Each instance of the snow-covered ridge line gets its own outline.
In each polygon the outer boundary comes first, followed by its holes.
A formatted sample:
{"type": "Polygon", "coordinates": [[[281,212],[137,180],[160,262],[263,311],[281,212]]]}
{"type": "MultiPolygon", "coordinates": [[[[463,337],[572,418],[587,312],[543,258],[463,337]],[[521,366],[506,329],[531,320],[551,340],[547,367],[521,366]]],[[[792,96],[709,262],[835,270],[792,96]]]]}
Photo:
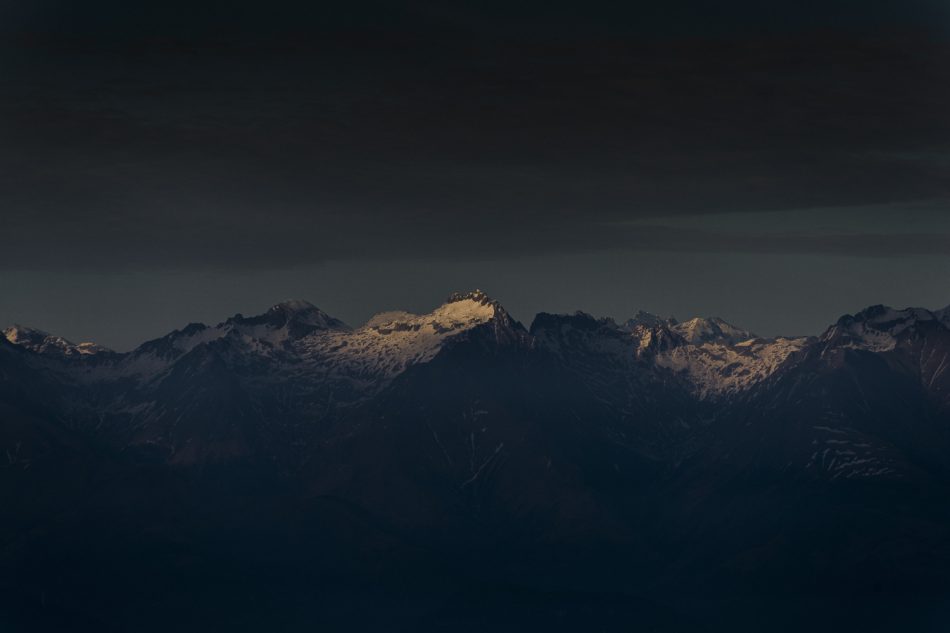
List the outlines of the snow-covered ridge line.
{"type": "Polygon", "coordinates": [[[846,348],[857,349],[881,353],[894,350],[902,337],[912,335],[921,327],[950,327],[950,306],[942,309],[933,311],[921,308],[907,308],[898,310],[884,305],[874,305],[853,315],[844,315],[819,338],[822,342],[846,348]]]}
{"type": "Polygon", "coordinates": [[[3,335],[8,342],[23,347],[39,354],[69,357],[76,356],[90,356],[98,354],[113,353],[109,349],[91,342],[74,343],[62,337],[51,334],[45,331],[16,324],[3,330],[3,335]]]}
{"type": "Polygon", "coordinates": [[[536,318],[531,330],[544,347],[565,359],[577,358],[584,364],[591,362],[591,356],[598,356],[597,365],[612,365],[620,374],[646,370],[670,372],[701,399],[717,398],[748,389],[771,375],[795,352],[804,348],[813,338],[761,338],[717,318],[698,318],[680,323],[672,319],[663,319],[643,313],[619,326],[611,319],[599,319],[580,312],[570,316],[541,314],[536,318]]]}
{"type": "Polygon", "coordinates": [[[292,379],[314,384],[327,379],[340,382],[340,391],[369,393],[381,388],[411,365],[431,361],[448,342],[467,335],[478,327],[492,325],[484,334],[495,341],[519,340],[527,335],[499,304],[481,291],[456,293],[445,303],[429,313],[418,315],[402,312],[380,313],[355,330],[305,301],[293,300],[277,304],[261,315],[248,317],[238,314],[214,326],[195,323],[143,344],[128,353],[110,355],[103,363],[69,363],[65,369],[79,385],[132,380],[143,388],[155,387],[180,364],[199,364],[204,358],[219,357],[226,364],[268,375],[268,380],[292,379]]]}
{"type": "Polygon", "coordinates": [[[742,392],[771,376],[793,353],[803,350],[813,339],[808,337],[790,338],[779,337],[772,339],[750,339],[734,344],[727,341],[712,341],[675,347],[663,351],[654,356],[657,365],[682,374],[687,377],[697,395],[703,399],[742,392]]]}
{"type": "Polygon", "coordinates": [[[598,319],[580,312],[572,316],[538,314],[529,334],[499,304],[481,290],[450,295],[445,303],[425,314],[394,311],[379,313],[354,330],[303,299],[281,302],[258,316],[236,315],[212,327],[197,322],[145,343],[129,353],[117,354],[91,343],[76,344],[42,331],[17,326],[3,330],[6,339],[51,359],[63,358],[76,368],[76,380],[87,383],[131,378],[143,384],[160,379],[173,365],[193,352],[224,354],[242,363],[249,359],[292,371],[297,378],[332,376],[365,389],[378,388],[412,365],[431,361],[449,342],[458,340],[477,330],[496,344],[514,343],[540,346],[561,355],[579,352],[610,358],[624,371],[669,371],[701,398],[716,398],[744,391],[775,373],[791,356],[815,342],[839,348],[885,353],[894,349],[902,338],[913,335],[920,328],[950,326],[950,308],[934,311],[915,308],[900,310],[875,305],[854,315],[844,315],[819,338],[801,337],[761,338],[718,317],[699,317],[680,322],[643,312],[619,326],[613,319],[598,319]]]}
{"type": "Polygon", "coordinates": [[[375,315],[364,326],[352,331],[329,332],[304,338],[298,344],[305,357],[313,360],[322,359],[330,362],[340,372],[354,376],[369,377],[386,382],[411,365],[427,362],[433,359],[448,341],[482,326],[494,323],[503,330],[517,327],[500,305],[480,290],[467,293],[454,293],[445,303],[429,313],[418,315],[401,311],[386,312],[375,315]]]}
{"type": "Polygon", "coordinates": [[[709,341],[727,341],[734,344],[749,340],[757,337],[752,332],[737,327],[718,317],[696,317],[684,322],[674,324],[669,328],[692,344],[698,344],[709,341]]]}

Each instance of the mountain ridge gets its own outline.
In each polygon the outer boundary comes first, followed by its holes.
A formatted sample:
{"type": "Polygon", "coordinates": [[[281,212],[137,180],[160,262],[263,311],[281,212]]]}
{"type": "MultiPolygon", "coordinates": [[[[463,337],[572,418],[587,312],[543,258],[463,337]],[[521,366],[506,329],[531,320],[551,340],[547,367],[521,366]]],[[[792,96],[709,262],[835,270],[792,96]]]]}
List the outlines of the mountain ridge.
{"type": "MultiPolygon", "coordinates": [[[[192,334],[196,330],[220,328],[230,325],[234,326],[264,324],[279,328],[289,322],[302,320],[318,329],[358,329],[373,325],[382,317],[394,321],[396,315],[419,316],[398,310],[378,313],[356,328],[350,326],[303,299],[289,299],[273,305],[261,314],[250,316],[237,313],[221,321],[215,326],[194,322],[157,338],[145,341],[127,352],[115,352],[94,342],[73,343],[64,338],[37,328],[15,324],[1,331],[12,343],[35,347],[43,338],[49,339],[49,346],[70,347],[69,355],[79,354],[88,355],[101,352],[120,354],[131,354],[139,348],[178,334],[192,334]],[[18,331],[24,333],[16,340],[18,331]]],[[[618,327],[632,332],[638,327],[654,328],[664,326],[694,344],[710,341],[725,340],[733,344],[752,339],[800,339],[825,336],[828,331],[847,322],[858,322],[886,312],[891,315],[905,314],[950,323],[950,306],[934,310],[913,307],[896,309],[878,303],[852,314],[844,314],[826,327],[824,332],[814,335],[778,335],[763,337],[730,323],[718,316],[695,316],[683,321],[639,310],[634,316],[620,323],[618,327]]],[[[502,305],[482,290],[451,293],[442,305],[468,300],[495,308],[503,317],[511,317],[502,305]]],[[[616,323],[611,317],[593,317],[616,323]]],[[[539,316],[552,313],[540,312],[532,321],[539,316]]],[[[302,336],[309,332],[297,333],[297,337],[302,336]]]]}
{"type": "Polygon", "coordinates": [[[578,610],[576,620],[606,622],[599,630],[629,630],[632,615],[604,604],[675,605],[713,623],[805,595],[799,619],[783,630],[801,630],[818,604],[840,616],[826,631],[854,621],[856,600],[869,613],[917,613],[899,602],[908,596],[943,599],[950,587],[950,371],[950,328],[940,311],[871,309],[844,316],[818,337],[747,338],[743,329],[696,321],[685,333],[671,320],[643,318],[635,326],[585,314],[538,314],[527,329],[484,293],[458,293],[426,314],[389,311],[351,329],[309,304],[294,302],[254,317],[235,316],[216,325],[191,324],[122,354],[62,355],[0,341],[0,517],[9,538],[0,550],[0,579],[8,600],[33,601],[43,591],[57,608],[109,619],[115,608],[149,609],[142,586],[180,611],[200,598],[213,612],[234,607],[234,594],[252,601],[276,581],[292,598],[271,597],[275,618],[311,595],[329,595],[314,621],[336,612],[347,625],[363,609],[369,578],[417,598],[421,622],[431,616],[433,595],[464,596],[502,622],[521,595],[574,596],[557,609],[578,610]],[[203,581],[180,586],[181,577],[218,578],[228,588],[220,596],[203,581]],[[232,569],[244,585],[227,585],[232,569]]]}
{"type": "Polygon", "coordinates": [[[621,325],[608,317],[598,319],[579,311],[574,317],[538,313],[527,330],[511,317],[501,304],[478,289],[468,292],[455,292],[433,311],[423,315],[400,312],[381,312],[354,329],[304,300],[293,299],[278,303],[259,315],[247,317],[239,313],[212,327],[198,322],[143,343],[129,352],[117,353],[92,343],[75,344],[43,331],[17,326],[3,330],[7,340],[32,351],[116,367],[125,363],[127,373],[149,377],[167,370],[171,363],[194,348],[224,338],[251,352],[277,354],[288,360],[317,362],[331,358],[338,364],[351,366],[349,372],[386,381],[416,362],[426,362],[457,337],[486,325],[491,340],[523,345],[556,345],[550,336],[536,334],[556,322],[590,329],[581,322],[598,323],[602,333],[611,330],[617,353],[652,359],[655,366],[681,375],[702,398],[720,397],[741,391],[771,375],[789,356],[818,341],[836,340],[841,345],[884,352],[896,345],[895,336],[923,321],[950,325],[950,308],[932,311],[915,307],[898,310],[879,305],[841,317],[817,337],[759,337],[718,317],[695,317],[681,322],[641,311],[621,325]]]}

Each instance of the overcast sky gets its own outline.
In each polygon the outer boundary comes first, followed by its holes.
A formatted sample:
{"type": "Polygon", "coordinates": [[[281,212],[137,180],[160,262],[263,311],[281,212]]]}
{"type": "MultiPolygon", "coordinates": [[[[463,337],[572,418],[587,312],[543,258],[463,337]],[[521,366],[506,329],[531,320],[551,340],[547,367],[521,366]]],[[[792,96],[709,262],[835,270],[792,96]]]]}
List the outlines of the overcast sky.
{"type": "Polygon", "coordinates": [[[677,3],[521,2],[292,3],[91,0],[0,2],[0,325],[17,322],[123,349],[192,321],[219,322],[235,312],[256,313],[285,298],[303,297],[353,325],[384,309],[429,310],[451,291],[481,286],[527,324],[537,311],[584,311],[623,319],[639,309],[680,317],[716,314],[763,334],[817,333],[840,315],[876,303],[941,307],[950,300],[950,11],[943,0],[677,3]]]}

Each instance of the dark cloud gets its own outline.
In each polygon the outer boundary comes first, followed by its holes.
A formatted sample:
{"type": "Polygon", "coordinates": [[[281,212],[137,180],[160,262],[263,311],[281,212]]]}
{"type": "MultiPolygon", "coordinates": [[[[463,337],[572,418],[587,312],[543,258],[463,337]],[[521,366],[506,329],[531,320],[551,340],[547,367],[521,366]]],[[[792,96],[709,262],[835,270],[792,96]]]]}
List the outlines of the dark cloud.
{"type": "MultiPolygon", "coordinates": [[[[0,298],[0,317],[17,313],[15,303],[71,278],[82,289],[98,282],[127,293],[113,275],[280,274],[325,267],[355,271],[420,262],[480,285],[468,263],[489,261],[495,270],[534,270],[531,257],[565,278],[567,262],[581,256],[591,279],[604,278],[593,262],[616,253],[666,262],[654,274],[676,286],[679,274],[660,253],[674,255],[863,257],[879,262],[905,256],[946,256],[948,228],[937,213],[920,215],[912,230],[870,224],[857,210],[950,199],[950,46],[946,3],[935,0],[907,2],[733,3],[373,3],[145,2],[0,2],[0,222],[6,235],[0,270],[19,289],[0,298]],[[777,210],[809,219],[775,232],[757,225],[777,210]],[[822,207],[833,226],[802,211],[822,207]]],[[[415,270],[419,286],[439,297],[447,286],[415,270]]],[[[255,305],[266,294],[262,283],[247,297],[255,305]]],[[[524,293],[538,278],[524,278],[524,293]]]]}
{"type": "MultiPolygon", "coordinates": [[[[0,198],[5,226],[21,237],[0,256],[4,268],[215,267],[281,267],[339,259],[419,257],[483,258],[620,248],[682,249],[703,241],[703,248],[748,250],[753,244],[718,236],[649,238],[612,228],[617,222],[677,215],[879,203],[950,195],[947,163],[938,158],[950,148],[950,86],[941,79],[948,51],[942,44],[899,39],[822,37],[806,34],[774,39],[666,40],[646,44],[607,40],[541,40],[381,41],[368,49],[340,40],[257,54],[136,44],[119,57],[109,48],[12,64],[3,86],[0,198]]],[[[809,241],[864,254],[895,253],[834,236],[809,241]]]]}
{"type": "Polygon", "coordinates": [[[765,3],[754,0],[732,0],[717,3],[689,0],[674,3],[593,1],[582,3],[566,0],[523,0],[517,3],[493,0],[442,2],[435,0],[409,0],[402,2],[380,0],[328,3],[276,0],[265,3],[255,0],[144,0],[135,4],[116,0],[88,0],[82,4],[65,0],[34,0],[30,2],[0,1],[0,15],[6,30],[63,34],[93,34],[115,40],[152,34],[190,38],[239,33],[247,37],[299,32],[336,33],[343,30],[446,30],[498,34],[540,31],[551,34],[602,33],[672,34],[770,32],[817,27],[864,31],[904,26],[942,31],[949,13],[943,0],[807,0],[797,3],[765,3]]]}

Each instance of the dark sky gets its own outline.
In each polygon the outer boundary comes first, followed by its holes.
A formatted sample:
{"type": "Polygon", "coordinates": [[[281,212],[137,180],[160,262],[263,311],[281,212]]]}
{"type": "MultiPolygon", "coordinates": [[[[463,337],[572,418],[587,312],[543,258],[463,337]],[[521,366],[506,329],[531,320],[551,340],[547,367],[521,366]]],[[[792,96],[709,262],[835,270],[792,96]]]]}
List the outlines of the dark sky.
{"type": "Polygon", "coordinates": [[[18,322],[124,349],[193,320],[217,322],[236,312],[255,313],[287,297],[303,297],[354,325],[383,309],[428,310],[452,290],[482,287],[527,323],[536,311],[584,311],[623,318],[638,309],[673,315],[716,314],[764,334],[817,332],[840,315],[874,303],[939,307],[950,303],[950,6],[943,0],[831,0],[790,3],[736,2],[468,2],[345,3],[128,1],[123,0],[0,2],[0,324],[18,322]]]}

